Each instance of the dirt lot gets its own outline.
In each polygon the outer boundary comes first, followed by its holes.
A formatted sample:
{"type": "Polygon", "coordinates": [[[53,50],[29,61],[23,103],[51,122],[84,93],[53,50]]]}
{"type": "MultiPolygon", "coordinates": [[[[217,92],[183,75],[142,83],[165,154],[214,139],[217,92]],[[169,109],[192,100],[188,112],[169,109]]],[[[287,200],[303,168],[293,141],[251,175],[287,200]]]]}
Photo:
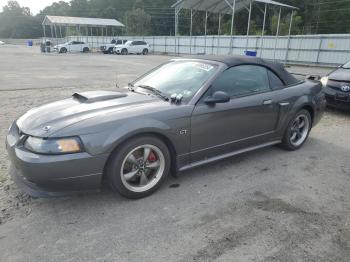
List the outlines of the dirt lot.
{"type": "MultiPolygon", "coordinates": [[[[14,46],[0,47],[0,247],[0,261],[225,261],[350,261],[350,113],[328,110],[320,124],[313,129],[310,138],[299,152],[289,152],[273,147],[246,154],[180,174],[179,179],[172,178],[155,194],[147,198],[135,201],[127,200],[105,188],[99,193],[48,199],[33,199],[21,193],[8,178],[8,163],[4,143],[6,132],[11,122],[31,107],[69,96],[77,90],[113,89],[117,78],[120,86],[170,57],[162,56],[113,56],[97,54],[77,54],[73,55],[41,54],[36,49],[14,46]]],[[[324,74],[330,69],[291,67],[292,72],[324,74]]]]}

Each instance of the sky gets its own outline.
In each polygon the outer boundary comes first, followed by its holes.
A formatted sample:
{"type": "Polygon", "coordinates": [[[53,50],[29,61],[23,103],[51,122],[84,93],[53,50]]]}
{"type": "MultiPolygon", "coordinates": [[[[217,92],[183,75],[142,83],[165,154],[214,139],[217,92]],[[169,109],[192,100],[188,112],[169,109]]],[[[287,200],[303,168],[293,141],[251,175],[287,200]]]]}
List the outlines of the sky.
{"type": "MultiPolygon", "coordinates": [[[[21,6],[29,7],[31,11],[34,15],[38,13],[39,13],[39,11],[50,5],[54,2],[58,2],[60,0],[17,0],[21,6]]],[[[6,5],[8,1],[9,0],[0,0],[0,9],[2,12],[2,7],[6,5]]]]}

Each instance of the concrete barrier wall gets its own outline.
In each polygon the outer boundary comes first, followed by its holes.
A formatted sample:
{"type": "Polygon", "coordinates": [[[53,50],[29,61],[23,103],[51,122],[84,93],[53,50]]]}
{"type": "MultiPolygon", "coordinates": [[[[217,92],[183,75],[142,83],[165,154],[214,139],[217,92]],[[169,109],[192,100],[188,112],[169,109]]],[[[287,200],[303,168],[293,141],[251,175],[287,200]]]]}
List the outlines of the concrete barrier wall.
{"type": "MultiPolygon", "coordinates": [[[[120,39],[137,40],[144,40],[150,44],[154,52],[180,55],[183,54],[215,54],[219,55],[234,54],[244,55],[246,50],[257,52],[257,56],[263,58],[277,60],[283,62],[307,64],[334,65],[342,64],[350,60],[350,34],[344,35],[305,35],[281,36],[277,37],[271,36],[267,36],[263,37],[259,36],[235,36],[231,38],[230,36],[181,36],[177,37],[171,36],[125,36],[119,37],[120,39]]],[[[78,40],[85,41],[91,44],[94,48],[98,48],[102,43],[109,43],[114,37],[70,37],[69,40],[78,40]]]]}
{"type": "MultiPolygon", "coordinates": [[[[144,40],[149,43],[153,52],[178,55],[187,54],[215,54],[219,55],[234,54],[243,55],[246,50],[252,51],[256,51],[258,57],[292,63],[330,65],[338,65],[350,60],[350,34],[343,34],[341,35],[305,35],[281,36],[277,37],[271,36],[267,36],[263,37],[259,36],[233,36],[232,38],[229,36],[180,36],[176,37],[172,36],[127,36],[113,37],[101,36],[97,37],[91,36],[72,36],[61,39],[52,39],[53,43],[56,44],[72,40],[83,41],[89,44],[93,50],[99,50],[100,46],[106,43],[110,43],[112,39],[144,40]]],[[[28,39],[6,39],[2,41],[12,44],[26,44],[28,39]]],[[[41,39],[35,39],[34,44],[40,43],[41,39]]]]}

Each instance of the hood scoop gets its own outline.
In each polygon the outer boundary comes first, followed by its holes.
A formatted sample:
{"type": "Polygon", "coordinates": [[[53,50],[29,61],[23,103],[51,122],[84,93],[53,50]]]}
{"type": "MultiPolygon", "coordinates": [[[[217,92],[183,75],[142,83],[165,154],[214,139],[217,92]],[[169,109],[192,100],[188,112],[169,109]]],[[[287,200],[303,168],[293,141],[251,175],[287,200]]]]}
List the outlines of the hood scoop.
{"type": "Polygon", "coordinates": [[[109,100],[125,97],[128,95],[125,93],[109,91],[87,91],[89,92],[75,93],[72,96],[72,97],[82,103],[91,103],[109,100]]]}

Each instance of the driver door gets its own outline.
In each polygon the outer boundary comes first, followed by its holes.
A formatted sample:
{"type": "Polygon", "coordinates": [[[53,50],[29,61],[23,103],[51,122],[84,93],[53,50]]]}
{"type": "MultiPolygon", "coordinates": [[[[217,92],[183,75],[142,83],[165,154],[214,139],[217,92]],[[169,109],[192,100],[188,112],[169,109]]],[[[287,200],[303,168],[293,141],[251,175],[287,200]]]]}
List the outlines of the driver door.
{"type": "Polygon", "coordinates": [[[242,65],[227,69],[216,79],[203,97],[197,104],[193,112],[191,120],[191,161],[195,162],[245,148],[263,143],[269,141],[277,127],[279,110],[278,104],[273,102],[272,91],[270,88],[267,70],[263,67],[252,65],[242,65]],[[212,95],[215,91],[222,91],[227,93],[231,98],[229,102],[212,104],[205,103],[205,98],[212,95]]]}
{"type": "Polygon", "coordinates": [[[72,41],[70,45],[70,49],[71,47],[70,51],[73,52],[79,52],[80,46],[79,42],[75,41],[72,41]]]}

